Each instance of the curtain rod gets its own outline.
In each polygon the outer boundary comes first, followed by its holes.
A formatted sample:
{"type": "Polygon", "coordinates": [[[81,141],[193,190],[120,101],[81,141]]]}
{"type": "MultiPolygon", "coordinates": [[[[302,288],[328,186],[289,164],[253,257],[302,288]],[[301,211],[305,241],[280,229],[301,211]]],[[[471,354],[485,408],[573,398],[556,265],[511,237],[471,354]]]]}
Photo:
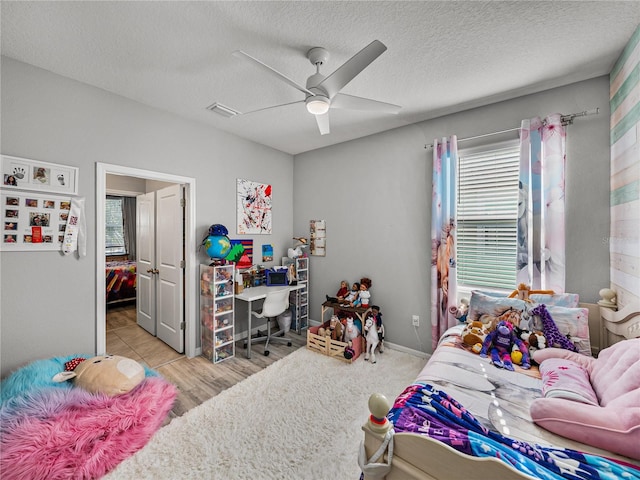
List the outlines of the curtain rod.
{"type": "MultiPolygon", "coordinates": [[[[573,120],[578,117],[586,116],[590,115],[599,114],[599,107],[596,108],[575,113],[565,115],[561,115],[561,121],[562,125],[569,125],[573,124],[573,120]]],[[[458,142],[461,142],[485,137],[497,135],[514,131],[520,130],[520,126],[516,128],[513,128],[489,133],[458,139],[458,142]]],[[[425,149],[429,148],[433,148],[433,144],[425,145],[425,149]]]]}

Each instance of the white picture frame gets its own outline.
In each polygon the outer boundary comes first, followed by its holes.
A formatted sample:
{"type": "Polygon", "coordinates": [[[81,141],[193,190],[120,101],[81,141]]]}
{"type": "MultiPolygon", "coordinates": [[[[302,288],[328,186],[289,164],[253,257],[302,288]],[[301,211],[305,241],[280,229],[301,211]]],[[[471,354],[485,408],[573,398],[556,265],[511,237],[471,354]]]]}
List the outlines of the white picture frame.
{"type": "Polygon", "coordinates": [[[64,165],[5,155],[1,155],[1,161],[2,181],[0,185],[3,192],[14,190],[47,192],[64,195],[78,195],[78,168],[64,165]]]}
{"type": "Polygon", "coordinates": [[[237,179],[237,189],[236,193],[237,209],[237,234],[243,235],[252,234],[272,234],[272,186],[269,184],[265,184],[244,179],[237,179]]]}
{"type": "Polygon", "coordinates": [[[315,256],[326,256],[326,220],[310,220],[310,255],[315,256]]]}
{"type": "Polygon", "coordinates": [[[0,240],[0,251],[44,251],[61,250],[63,242],[71,206],[71,197],[44,193],[27,192],[18,190],[14,191],[2,190],[1,195],[2,236],[0,240]]]}

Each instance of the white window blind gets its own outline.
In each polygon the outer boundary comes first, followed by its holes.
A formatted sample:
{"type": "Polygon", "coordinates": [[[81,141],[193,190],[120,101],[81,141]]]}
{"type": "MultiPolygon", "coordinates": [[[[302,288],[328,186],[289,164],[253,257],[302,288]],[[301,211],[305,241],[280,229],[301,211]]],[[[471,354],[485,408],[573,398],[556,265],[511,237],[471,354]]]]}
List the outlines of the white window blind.
{"type": "Polygon", "coordinates": [[[474,288],[482,287],[487,288],[513,289],[516,282],[516,274],[519,160],[519,151],[518,140],[509,142],[459,151],[457,222],[457,276],[459,285],[474,288]]]}
{"type": "Polygon", "coordinates": [[[123,197],[113,197],[109,196],[106,200],[105,219],[106,219],[105,232],[105,251],[107,255],[121,255],[126,254],[124,235],[123,210],[123,197]]]}

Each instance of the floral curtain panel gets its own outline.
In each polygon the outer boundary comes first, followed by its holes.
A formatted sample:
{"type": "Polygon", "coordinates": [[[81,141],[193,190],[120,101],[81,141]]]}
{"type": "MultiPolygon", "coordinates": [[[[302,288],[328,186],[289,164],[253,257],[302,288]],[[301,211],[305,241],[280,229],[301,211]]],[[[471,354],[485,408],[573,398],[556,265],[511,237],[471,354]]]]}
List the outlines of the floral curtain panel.
{"type": "Polygon", "coordinates": [[[522,121],[520,144],[520,191],[518,218],[517,282],[529,284],[533,289],[554,290],[557,294],[565,291],[565,184],[566,130],[562,123],[560,114],[553,114],[542,120],[538,117],[522,121]]]}
{"type": "Polygon", "coordinates": [[[449,311],[450,307],[456,307],[456,271],[455,248],[456,205],[457,197],[456,175],[458,158],[457,151],[457,139],[455,135],[449,138],[435,139],[433,145],[432,213],[431,232],[432,244],[431,313],[432,335],[432,347],[435,348],[440,337],[448,328],[457,324],[457,320],[449,311]]]}

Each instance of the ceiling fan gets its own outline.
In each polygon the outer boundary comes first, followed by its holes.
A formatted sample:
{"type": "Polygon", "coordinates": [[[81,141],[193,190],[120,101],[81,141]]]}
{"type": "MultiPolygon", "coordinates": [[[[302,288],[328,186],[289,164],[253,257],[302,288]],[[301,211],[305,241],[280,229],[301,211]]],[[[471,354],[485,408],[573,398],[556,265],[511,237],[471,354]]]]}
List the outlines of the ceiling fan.
{"type": "Polygon", "coordinates": [[[322,135],[330,134],[329,117],[329,108],[337,108],[397,114],[401,107],[391,104],[360,97],[339,93],[346,85],[388,48],[381,42],[375,39],[327,77],[320,73],[320,66],[327,62],[329,54],[323,47],[314,47],[307,52],[307,57],[312,65],[316,65],[316,73],[309,77],[304,87],[288,77],[248,54],[240,50],[233,52],[234,56],[248,60],[260,68],[297,89],[305,94],[305,99],[290,103],[265,108],[244,113],[251,113],[287,105],[304,102],[309,113],[315,116],[319,130],[322,135]]]}

